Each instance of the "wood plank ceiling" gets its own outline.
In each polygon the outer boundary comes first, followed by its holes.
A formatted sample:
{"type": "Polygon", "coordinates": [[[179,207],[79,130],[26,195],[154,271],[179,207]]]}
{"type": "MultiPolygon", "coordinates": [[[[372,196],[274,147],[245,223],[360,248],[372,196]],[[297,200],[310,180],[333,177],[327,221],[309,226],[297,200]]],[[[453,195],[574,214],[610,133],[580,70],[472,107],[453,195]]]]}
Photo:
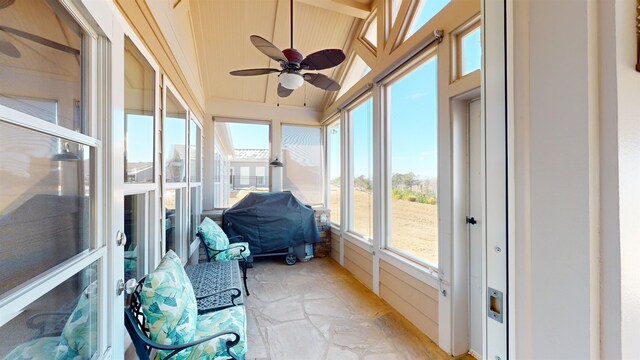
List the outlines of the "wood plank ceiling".
{"type": "MultiPolygon", "coordinates": [[[[281,49],[290,48],[289,29],[289,0],[190,0],[190,4],[199,62],[206,99],[244,101],[272,105],[278,104],[297,107],[306,107],[313,110],[323,110],[329,93],[306,83],[286,98],[279,98],[276,93],[278,81],[277,74],[248,77],[231,76],[229,72],[236,69],[271,67],[279,68],[278,64],[261,53],[251,44],[249,36],[253,34],[261,36],[268,40],[281,49]]],[[[347,50],[351,42],[352,31],[370,11],[372,0],[296,0],[294,4],[294,47],[304,55],[326,48],[339,48],[347,50]]],[[[320,71],[326,75],[334,78],[338,75],[340,67],[320,71]]]]}

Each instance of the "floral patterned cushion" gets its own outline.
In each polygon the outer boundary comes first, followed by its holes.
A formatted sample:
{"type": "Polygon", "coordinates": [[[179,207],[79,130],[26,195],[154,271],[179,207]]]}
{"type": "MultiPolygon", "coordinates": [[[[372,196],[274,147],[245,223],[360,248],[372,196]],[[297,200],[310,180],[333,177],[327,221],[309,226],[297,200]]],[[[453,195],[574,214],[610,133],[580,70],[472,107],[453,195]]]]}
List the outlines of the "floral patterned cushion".
{"type": "MultiPolygon", "coordinates": [[[[194,340],[224,331],[232,331],[240,334],[240,342],[235,346],[231,350],[237,358],[244,359],[247,350],[246,337],[245,307],[240,305],[210,313],[199,315],[197,322],[197,328],[194,340]]],[[[226,345],[226,341],[234,339],[233,335],[225,335],[199,345],[194,347],[187,359],[209,359],[221,357],[228,360],[226,345]]]]}
{"type": "Polygon", "coordinates": [[[198,227],[198,232],[201,238],[205,243],[208,247],[217,250],[221,250],[226,249],[229,245],[229,240],[227,236],[223,231],[214,221],[207,217],[206,217],[198,227]]]}
{"type": "Polygon", "coordinates": [[[97,310],[98,290],[97,281],[95,281],[85,288],[79,299],[75,309],[71,314],[64,327],[61,334],[57,353],[55,360],[90,359],[97,350],[97,310]]]}
{"type": "MultiPolygon", "coordinates": [[[[196,333],[197,309],[197,304],[192,286],[182,266],[182,262],[176,254],[170,250],[164,257],[154,272],[150,273],[146,278],[141,291],[141,301],[142,309],[148,323],[151,339],[162,344],[180,344],[192,341],[196,333]]],[[[186,359],[192,349],[185,349],[171,359],[186,359]]],[[[159,351],[156,355],[156,359],[165,358],[169,352],[159,351]]]]}
{"type": "Polygon", "coordinates": [[[249,244],[246,242],[241,242],[237,243],[233,243],[228,246],[230,250],[224,251],[215,255],[214,259],[217,261],[235,260],[239,260],[246,258],[250,255],[249,244]],[[242,246],[244,246],[244,251],[242,247],[242,246]]]}
{"type": "Polygon", "coordinates": [[[26,342],[19,345],[10,352],[5,358],[5,360],[48,360],[53,359],[58,350],[59,337],[43,337],[26,342]]]}

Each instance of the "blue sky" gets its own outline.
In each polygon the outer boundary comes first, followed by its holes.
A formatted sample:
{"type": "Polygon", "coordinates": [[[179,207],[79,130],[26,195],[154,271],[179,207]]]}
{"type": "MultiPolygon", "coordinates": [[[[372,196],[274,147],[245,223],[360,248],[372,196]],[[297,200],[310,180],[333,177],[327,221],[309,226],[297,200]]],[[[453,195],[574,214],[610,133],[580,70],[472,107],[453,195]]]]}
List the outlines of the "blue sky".
{"type": "Polygon", "coordinates": [[[154,120],[153,116],[145,115],[127,114],[127,158],[129,162],[153,162],[154,127],[154,120]]]}
{"type": "Polygon", "coordinates": [[[388,93],[390,98],[391,132],[391,165],[392,173],[405,173],[412,172],[421,177],[437,177],[437,117],[438,113],[437,102],[437,59],[433,57],[419,67],[390,86],[388,93]]]}
{"type": "Polygon", "coordinates": [[[423,7],[418,17],[411,30],[408,34],[410,36],[418,30],[432,18],[450,2],[450,0],[425,0],[426,2],[423,7]]]}
{"type": "Polygon", "coordinates": [[[228,123],[233,143],[234,148],[239,149],[269,149],[269,125],[242,123],[228,123]]]}
{"type": "Polygon", "coordinates": [[[184,118],[178,118],[166,117],[164,126],[165,146],[164,150],[165,152],[165,156],[171,156],[170,151],[171,147],[175,144],[179,144],[184,146],[186,143],[186,127],[184,118]]]}
{"type": "MultiPolygon", "coordinates": [[[[392,173],[404,173],[413,172],[421,178],[430,177],[437,177],[437,59],[434,57],[391,85],[389,89],[391,124],[391,163],[392,173]]],[[[350,115],[354,123],[354,177],[362,175],[370,176],[371,151],[370,149],[372,136],[372,103],[370,99],[352,111],[350,115]]],[[[468,34],[463,41],[464,50],[463,67],[465,74],[481,68],[480,29],[468,34]]],[[[330,170],[332,175],[339,173],[339,162],[332,161],[330,170]]],[[[330,150],[335,153],[337,145],[333,142],[330,150]]]]}

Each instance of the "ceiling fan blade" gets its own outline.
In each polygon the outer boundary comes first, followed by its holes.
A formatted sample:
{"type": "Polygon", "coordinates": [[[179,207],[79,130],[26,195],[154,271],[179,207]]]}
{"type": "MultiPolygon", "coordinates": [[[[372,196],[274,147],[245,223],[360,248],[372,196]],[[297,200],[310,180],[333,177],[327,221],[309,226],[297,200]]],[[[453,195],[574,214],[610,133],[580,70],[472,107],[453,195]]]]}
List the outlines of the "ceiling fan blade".
{"type": "Polygon", "coordinates": [[[301,68],[308,70],[320,70],[330,68],[336,66],[340,64],[344,61],[346,57],[343,51],[339,49],[325,49],[313,53],[307,56],[301,63],[301,68]]]}
{"type": "Polygon", "coordinates": [[[48,47],[75,55],[80,55],[80,51],[74,48],[36,35],[16,29],[2,25],[0,25],[0,31],[4,31],[14,35],[40,44],[48,47]]]}
{"type": "Polygon", "coordinates": [[[281,50],[280,50],[267,40],[257,35],[251,35],[250,39],[254,46],[260,51],[272,59],[278,61],[278,62],[287,64],[288,62],[287,58],[284,55],[281,50]]]}
{"type": "Polygon", "coordinates": [[[1,53],[10,57],[16,58],[20,58],[21,54],[19,50],[10,42],[6,40],[0,39],[0,53],[1,53]]]}
{"type": "Polygon", "coordinates": [[[330,78],[322,74],[316,73],[308,73],[304,75],[304,80],[317,87],[325,90],[332,91],[336,91],[340,90],[341,86],[337,82],[330,78]]]}
{"type": "Polygon", "coordinates": [[[278,84],[277,93],[279,97],[288,97],[293,91],[292,89],[288,89],[284,87],[280,84],[278,84]]]}
{"type": "Polygon", "coordinates": [[[280,70],[271,68],[258,68],[254,69],[247,69],[231,71],[230,73],[231,75],[240,76],[247,76],[264,75],[276,72],[280,72],[280,70]]]}

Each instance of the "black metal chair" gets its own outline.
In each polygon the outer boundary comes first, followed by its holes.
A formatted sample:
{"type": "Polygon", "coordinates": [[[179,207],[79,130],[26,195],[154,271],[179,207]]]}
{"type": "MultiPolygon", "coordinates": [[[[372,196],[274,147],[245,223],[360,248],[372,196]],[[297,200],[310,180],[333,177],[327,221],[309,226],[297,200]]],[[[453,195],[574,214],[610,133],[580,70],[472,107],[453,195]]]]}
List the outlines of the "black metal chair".
{"type": "Polygon", "coordinates": [[[138,283],[133,291],[130,295],[129,304],[125,309],[125,326],[133,342],[138,358],[142,360],[150,360],[150,357],[152,349],[171,351],[164,359],[169,359],[185,349],[204,343],[221,336],[229,335],[233,335],[233,340],[227,341],[225,345],[230,359],[241,360],[234,356],[230,349],[235,346],[240,342],[240,334],[232,331],[222,331],[184,344],[170,345],[161,344],[154,341],[149,338],[149,330],[146,319],[142,310],[140,295],[144,281],[144,277],[138,283]]]}
{"type": "MultiPolygon", "coordinates": [[[[208,245],[200,232],[197,232],[196,235],[199,239],[203,247],[206,256],[207,262],[216,261],[216,257],[220,254],[231,251],[235,251],[235,249],[239,249],[240,252],[239,255],[241,258],[236,259],[239,261],[243,274],[243,281],[246,294],[248,297],[250,294],[247,285],[247,276],[248,260],[244,254],[247,250],[247,246],[242,244],[234,243],[230,242],[228,247],[225,249],[214,249],[208,245]]],[[[243,240],[244,238],[241,234],[227,239],[231,240],[232,239],[238,239],[243,240]]]]}

